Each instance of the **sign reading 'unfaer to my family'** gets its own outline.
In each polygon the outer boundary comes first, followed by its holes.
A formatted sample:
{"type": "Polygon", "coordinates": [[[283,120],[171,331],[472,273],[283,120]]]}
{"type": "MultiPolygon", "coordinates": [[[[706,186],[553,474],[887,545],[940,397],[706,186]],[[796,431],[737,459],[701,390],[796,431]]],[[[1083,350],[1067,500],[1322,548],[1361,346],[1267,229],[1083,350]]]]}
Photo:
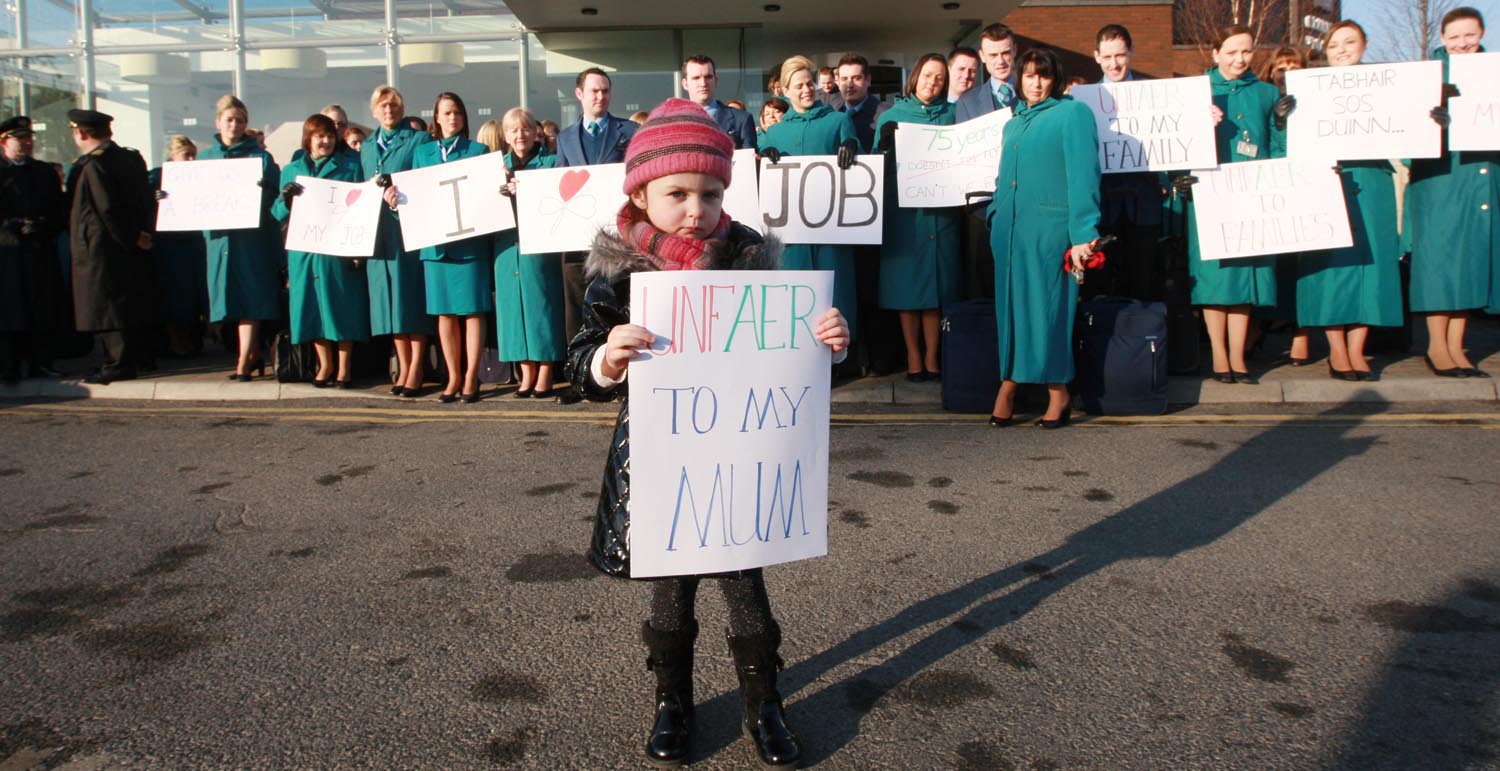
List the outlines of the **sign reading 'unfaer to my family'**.
{"type": "Polygon", "coordinates": [[[1435,61],[1425,61],[1292,70],[1286,73],[1287,93],[1296,97],[1296,108],[1289,117],[1287,128],[1288,156],[1295,158],[1346,160],[1437,157],[1441,151],[1441,127],[1430,117],[1431,110],[1440,104],[1442,89],[1442,63],[1435,61]]]}
{"type": "Polygon", "coordinates": [[[405,249],[414,250],[489,234],[516,227],[511,201],[499,192],[508,180],[502,155],[497,152],[401,172],[391,175],[398,192],[401,230],[405,249]]]}
{"type": "Polygon", "coordinates": [[[834,274],[828,271],[673,271],[638,273],[631,275],[631,322],[646,327],[657,339],[651,350],[629,364],[631,465],[630,544],[632,577],[707,574],[754,568],[824,555],[827,551],[827,519],[830,350],[815,339],[814,330],[831,303],[834,274]]]}
{"type": "Polygon", "coordinates": [[[294,198],[287,224],[285,247],[289,250],[341,257],[368,258],[374,253],[378,221],[383,203],[381,189],[369,182],[355,183],[303,176],[298,176],[295,181],[303,187],[303,193],[294,198]]]}
{"type": "Polygon", "coordinates": [[[1003,130],[1012,110],[1005,108],[959,124],[942,126],[914,123],[899,123],[895,137],[898,204],[902,208],[963,206],[969,193],[993,193],[1003,145],[1003,130]]]}
{"type": "Polygon", "coordinates": [[[879,155],[860,155],[849,169],[839,169],[836,156],[785,156],[777,164],[762,158],[759,193],[761,213],[766,229],[788,244],[880,244],[882,240],[882,211],[884,187],[884,157],[879,155]]]}
{"type": "Polygon", "coordinates": [[[1349,247],[1353,243],[1340,177],[1326,162],[1276,159],[1224,164],[1217,169],[1192,172],[1200,180],[1193,187],[1195,221],[1202,259],[1213,260],[1349,247]]]}
{"type": "Polygon", "coordinates": [[[167,162],[162,165],[162,190],[168,195],[158,203],[157,231],[235,230],[259,227],[264,208],[260,183],[263,172],[263,161],[258,158],[242,158],[167,162]]]}
{"type": "Polygon", "coordinates": [[[1094,113],[1097,128],[1101,169],[1103,174],[1174,170],[1210,167],[1217,163],[1209,79],[1205,76],[1154,80],[1142,80],[1074,86],[1070,92],[1074,99],[1086,104],[1094,113]]]}

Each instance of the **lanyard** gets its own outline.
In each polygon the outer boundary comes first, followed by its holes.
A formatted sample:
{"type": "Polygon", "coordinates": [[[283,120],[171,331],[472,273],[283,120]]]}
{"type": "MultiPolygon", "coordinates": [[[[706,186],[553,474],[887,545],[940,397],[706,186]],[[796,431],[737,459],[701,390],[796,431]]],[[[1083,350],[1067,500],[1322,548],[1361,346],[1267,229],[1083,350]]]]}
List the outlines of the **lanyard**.
{"type": "Polygon", "coordinates": [[[440,150],[442,162],[447,162],[450,153],[455,149],[457,144],[461,137],[455,137],[449,145],[445,146],[441,140],[438,142],[440,150]]]}

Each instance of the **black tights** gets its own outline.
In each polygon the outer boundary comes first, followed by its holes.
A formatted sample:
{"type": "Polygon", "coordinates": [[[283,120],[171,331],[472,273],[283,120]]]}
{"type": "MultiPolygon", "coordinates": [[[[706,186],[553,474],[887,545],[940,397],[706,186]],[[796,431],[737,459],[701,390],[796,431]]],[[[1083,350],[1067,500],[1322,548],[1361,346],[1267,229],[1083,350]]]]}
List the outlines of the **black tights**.
{"type": "MultiPolygon", "coordinates": [[[[745,637],[767,633],[775,624],[770,607],[762,570],[753,568],[738,575],[714,576],[710,578],[718,583],[726,602],[731,633],[737,637],[745,637]]],[[[655,629],[666,632],[678,631],[691,626],[695,618],[694,607],[699,584],[703,576],[682,576],[653,581],[650,624],[655,629]]]]}

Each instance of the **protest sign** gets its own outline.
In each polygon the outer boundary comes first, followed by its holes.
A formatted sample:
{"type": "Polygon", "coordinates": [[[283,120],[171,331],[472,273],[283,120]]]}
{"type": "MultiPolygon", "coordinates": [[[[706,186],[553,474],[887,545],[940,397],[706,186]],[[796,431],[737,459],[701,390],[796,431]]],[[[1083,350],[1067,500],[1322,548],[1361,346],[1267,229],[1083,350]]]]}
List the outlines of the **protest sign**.
{"type": "Polygon", "coordinates": [[[288,220],[285,247],[290,250],[342,257],[367,258],[374,254],[378,220],[383,202],[380,189],[370,182],[354,183],[318,178],[300,176],[295,179],[304,189],[302,194],[294,198],[288,220]]]}
{"type": "Polygon", "coordinates": [[[1451,119],[1449,130],[1449,149],[1459,151],[1489,151],[1500,150],[1500,81],[1496,80],[1495,73],[1500,72],[1500,52],[1481,53],[1450,56],[1450,81],[1458,87],[1460,95],[1449,100],[1448,107],[1451,119]]]}
{"type": "Polygon", "coordinates": [[[413,250],[487,234],[516,227],[511,200],[498,191],[508,182],[502,153],[489,153],[438,165],[394,173],[391,181],[398,191],[398,205],[404,248],[413,250]]]}
{"type": "Polygon", "coordinates": [[[1349,247],[1353,241],[1340,177],[1326,162],[1277,159],[1223,164],[1217,169],[1192,172],[1200,181],[1192,187],[1197,233],[1202,260],[1214,260],[1349,247]]]}
{"type": "Polygon", "coordinates": [[[1153,80],[1134,80],[1116,83],[1075,85],[1070,92],[1072,98],[1088,106],[1094,114],[1097,129],[1101,170],[1105,174],[1173,170],[1211,167],[1217,164],[1210,83],[1206,76],[1153,80]]]}
{"type": "Polygon", "coordinates": [[[764,234],[766,229],[760,210],[756,154],[755,150],[746,148],[734,151],[731,184],[725,191],[723,208],[735,221],[764,234]]]}
{"type": "Polygon", "coordinates": [[[788,156],[776,164],[762,158],[760,182],[760,207],[765,227],[787,244],[880,244],[882,240],[882,212],[884,169],[883,155],[860,155],[848,170],[838,169],[836,155],[822,156],[788,156]]]}
{"type": "Polygon", "coordinates": [[[618,212],[627,199],[622,190],[625,176],[624,163],[574,167],[526,170],[517,173],[517,217],[520,252],[530,254],[588,250],[601,227],[614,232],[618,212]]]}
{"type": "Polygon", "coordinates": [[[1327,160],[1347,160],[1437,157],[1441,151],[1441,127],[1432,120],[1429,112],[1441,102],[1442,68],[1440,61],[1424,61],[1291,70],[1286,73],[1287,93],[1297,98],[1296,108],[1289,117],[1287,127],[1288,157],[1327,160]]]}
{"type": "Polygon", "coordinates": [[[631,277],[631,322],[646,327],[658,338],[652,349],[630,363],[630,542],[632,578],[720,573],[821,556],[827,552],[827,520],[830,351],[813,337],[819,319],[831,306],[833,275],[830,271],[675,271],[634,273],[631,277]]]}
{"type": "Polygon", "coordinates": [[[263,172],[263,161],[258,158],[165,162],[162,166],[162,190],[168,195],[159,202],[156,229],[160,231],[230,230],[254,228],[260,226],[263,209],[262,189],[259,185],[263,172]]]}
{"type": "Polygon", "coordinates": [[[960,124],[941,126],[913,123],[898,123],[895,139],[898,204],[901,208],[963,206],[968,192],[992,193],[999,168],[1004,126],[1011,116],[1011,110],[1004,108],[960,124]]]}

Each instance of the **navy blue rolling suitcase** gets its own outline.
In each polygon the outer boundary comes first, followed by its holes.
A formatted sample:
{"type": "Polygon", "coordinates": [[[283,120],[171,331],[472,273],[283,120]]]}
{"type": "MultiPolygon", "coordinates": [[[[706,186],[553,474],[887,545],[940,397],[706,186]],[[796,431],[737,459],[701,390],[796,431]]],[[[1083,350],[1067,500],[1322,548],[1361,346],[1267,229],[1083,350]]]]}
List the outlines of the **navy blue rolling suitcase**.
{"type": "Polygon", "coordinates": [[[941,325],[941,354],[943,374],[941,385],[942,406],[945,410],[963,413],[988,413],[992,411],[999,384],[998,343],[994,299],[975,299],[943,307],[941,325]]]}
{"type": "Polygon", "coordinates": [[[1164,413],[1168,404],[1167,381],[1167,306],[1157,302],[1147,303],[1124,298],[1101,298],[1078,304],[1075,325],[1075,359],[1076,375],[1073,387],[1087,413],[1099,415],[1152,415],[1164,413]]]}

